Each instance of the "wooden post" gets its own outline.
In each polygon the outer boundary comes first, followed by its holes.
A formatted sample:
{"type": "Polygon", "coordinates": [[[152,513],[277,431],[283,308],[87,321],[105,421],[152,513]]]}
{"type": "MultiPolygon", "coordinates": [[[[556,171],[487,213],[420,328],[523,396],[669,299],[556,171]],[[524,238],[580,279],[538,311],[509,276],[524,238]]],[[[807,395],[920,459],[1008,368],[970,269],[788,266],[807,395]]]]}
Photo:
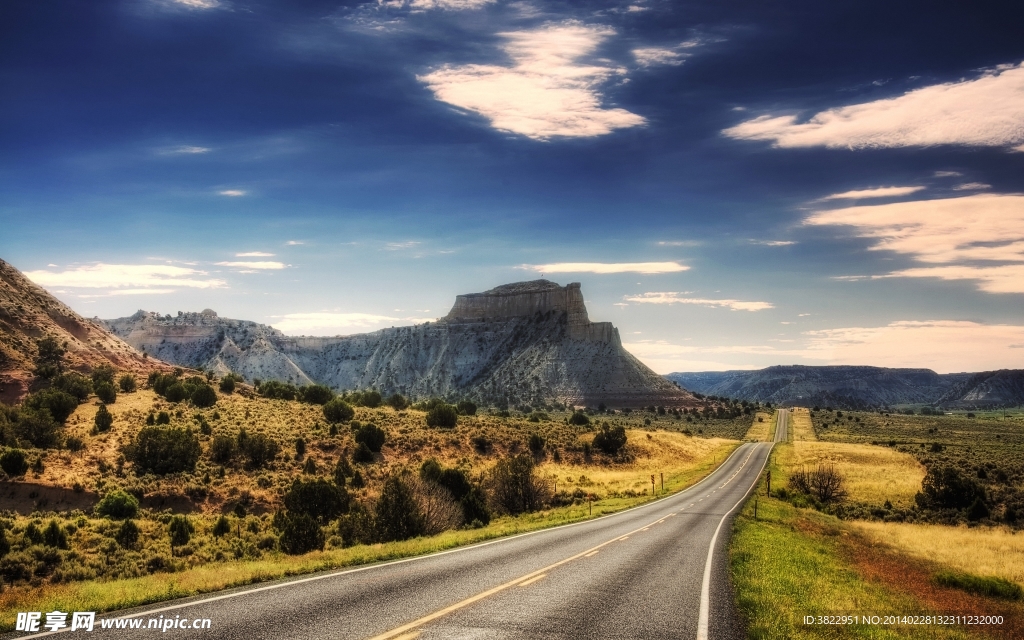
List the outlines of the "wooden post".
{"type": "Polygon", "coordinates": [[[656,490],[655,475],[651,473],[652,493],[652,497],[656,495],[656,490]]]}
{"type": "Polygon", "coordinates": [[[770,468],[767,472],[767,495],[769,495],[770,497],[771,491],[771,473],[770,468]]]}
{"type": "Polygon", "coordinates": [[[755,510],[754,515],[756,521],[757,518],[758,505],[758,501],[756,498],[755,500],[755,510]]]}
{"type": "Polygon", "coordinates": [[[664,477],[664,475],[662,471],[660,474],[661,484],[661,488],[663,493],[665,492],[664,477]]]}

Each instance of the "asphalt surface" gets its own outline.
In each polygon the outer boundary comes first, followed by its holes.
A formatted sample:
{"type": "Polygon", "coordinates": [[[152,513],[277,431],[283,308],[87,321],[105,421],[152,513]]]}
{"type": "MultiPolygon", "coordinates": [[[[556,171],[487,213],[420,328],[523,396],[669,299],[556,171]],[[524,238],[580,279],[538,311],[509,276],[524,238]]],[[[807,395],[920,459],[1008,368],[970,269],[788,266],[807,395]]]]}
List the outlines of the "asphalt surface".
{"type": "MultiPolygon", "coordinates": [[[[757,483],[772,445],[766,442],[742,444],[714,473],[690,489],[647,505],[594,520],[416,558],[249,587],[102,616],[106,618],[130,615],[142,621],[142,630],[101,630],[98,619],[92,633],[65,632],[64,637],[130,638],[163,636],[178,639],[374,639],[395,638],[399,640],[535,638],[584,639],[701,639],[728,640],[744,637],[728,576],[727,547],[732,516],[757,483]],[[210,619],[210,629],[145,630],[150,619],[210,619]]],[[[775,440],[786,434],[786,413],[781,411],[775,440]]]]}
{"type": "Polygon", "coordinates": [[[788,439],[788,427],[789,411],[785,409],[779,409],[777,412],[777,424],[774,442],[786,442],[788,439]]]}

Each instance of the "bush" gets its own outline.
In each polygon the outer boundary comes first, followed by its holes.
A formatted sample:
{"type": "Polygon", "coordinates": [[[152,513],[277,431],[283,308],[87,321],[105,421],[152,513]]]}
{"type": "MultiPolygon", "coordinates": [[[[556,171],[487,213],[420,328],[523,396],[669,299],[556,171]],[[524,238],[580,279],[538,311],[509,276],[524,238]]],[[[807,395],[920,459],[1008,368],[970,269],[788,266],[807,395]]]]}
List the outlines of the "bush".
{"type": "Polygon", "coordinates": [[[171,547],[187,545],[194,531],[194,526],[186,516],[182,515],[174,515],[171,519],[168,525],[168,529],[171,547]]]}
{"type": "Polygon", "coordinates": [[[226,394],[230,394],[234,392],[236,384],[233,376],[229,375],[222,378],[219,384],[220,391],[226,394]]]}
{"type": "Polygon", "coordinates": [[[459,414],[464,415],[470,416],[476,414],[478,408],[476,404],[468,400],[462,400],[457,403],[456,407],[459,414]]]}
{"type": "Polygon", "coordinates": [[[373,453],[365,443],[359,443],[353,453],[353,461],[357,463],[368,463],[373,462],[375,458],[373,453]]]}
{"type": "Polygon", "coordinates": [[[91,376],[92,382],[94,386],[103,383],[113,385],[116,373],[115,369],[110,364],[101,364],[92,369],[91,376]]]}
{"type": "Polygon", "coordinates": [[[386,440],[386,436],[385,432],[374,424],[370,423],[360,427],[357,431],[354,437],[356,443],[361,444],[365,444],[368,449],[375,453],[379,453],[386,440]]]}
{"type": "Polygon", "coordinates": [[[789,479],[790,489],[813,497],[823,504],[842,502],[848,496],[845,487],[845,479],[833,465],[820,464],[814,471],[801,470],[793,473],[789,479]]]}
{"type": "Polygon", "coordinates": [[[930,466],[922,483],[922,491],[915,495],[915,500],[921,508],[941,508],[964,509],[971,505],[977,500],[985,501],[985,490],[976,480],[962,474],[957,468],[945,466],[930,466]]]}
{"type": "Polygon", "coordinates": [[[118,386],[123,393],[134,393],[137,389],[137,382],[135,377],[130,374],[123,374],[118,381],[118,386]]]}
{"type": "Polygon", "coordinates": [[[945,586],[960,589],[973,594],[1014,601],[1018,601],[1024,598],[1024,592],[1020,585],[1000,577],[984,577],[962,572],[942,571],[936,575],[936,583],[945,586]]]}
{"type": "Polygon", "coordinates": [[[314,384],[300,388],[300,398],[302,402],[313,404],[324,405],[334,399],[335,395],[333,391],[325,385],[314,384]]]}
{"type": "Polygon", "coordinates": [[[292,384],[275,381],[268,381],[258,385],[257,392],[265,398],[285,400],[293,400],[297,397],[299,390],[292,384]]]}
{"type": "Polygon", "coordinates": [[[218,435],[213,438],[210,447],[210,455],[212,460],[219,464],[228,464],[236,454],[237,450],[235,439],[225,435],[218,435]]]}
{"type": "Polygon", "coordinates": [[[221,515],[215,524],[212,530],[212,535],[219,538],[230,532],[230,521],[223,515],[221,515]]]}
{"type": "Polygon", "coordinates": [[[137,546],[141,531],[136,523],[132,520],[126,519],[122,524],[115,535],[115,539],[121,547],[128,549],[133,549],[137,546]]]}
{"type": "Polygon", "coordinates": [[[37,374],[45,378],[50,378],[62,371],[64,363],[63,359],[66,352],[66,342],[62,345],[53,337],[46,337],[37,341],[37,355],[35,359],[35,363],[37,367],[37,374]]]}
{"type": "Polygon", "coordinates": [[[51,382],[51,389],[55,389],[69,394],[78,399],[79,403],[84,402],[93,392],[93,382],[88,378],[76,372],[69,372],[69,373],[58,375],[51,382]]]}
{"type": "Polygon", "coordinates": [[[582,426],[586,426],[590,424],[590,418],[584,413],[580,411],[576,411],[570,416],[568,420],[570,425],[582,426]]]}
{"type": "Polygon", "coordinates": [[[605,453],[609,455],[615,455],[625,446],[627,439],[624,426],[609,427],[606,423],[595,436],[593,442],[593,446],[605,453]]]}
{"type": "Polygon", "coordinates": [[[306,444],[304,439],[300,437],[295,442],[295,449],[297,458],[300,458],[304,456],[306,452],[306,444]]]}
{"type": "Polygon", "coordinates": [[[534,473],[534,459],[528,455],[519,455],[512,458],[506,458],[499,461],[492,470],[490,475],[491,497],[497,509],[512,515],[535,511],[542,507],[548,492],[546,486],[534,473]]]}
{"type": "Polygon", "coordinates": [[[990,510],[982,499],[979,497],[967,508],[966,515],[969,520],[974,522],[990,517],[990,510]]]}
{"type": "Polygon", "coordinates": [[[97,431],[101,432],[105,432],[109,430],[113,423],[113,417],[107,408],[105,404],[100,404],[94,418],[94,424],[97,431]]]}
{"type": "Polygon", "coordinates": [[[349,496],[346,490],[324,479],[317,479],[308,481],[296,480],[283,499],[289,515],[303,514],[316,520],[321,524],[336,518],[348,510],[349,504],[349,496]]]}
{"type": "Polygon", "coordinates": [[[346,484],[346,478],[353,476],[353,470],[345,456],[340,456],[333,473],[334,482],[340,487],[344,487],[346,484]]]}
{"type": "Polygon", "coordinates": [[[217,396],[213,387],[208,384],[202,384],[196,386],[190,395],[190,399],[193,405],[199,408],[206,408],[214,406],[217,401],[217,396]]]}
{"type": "Polygon", "coordinates": [[[116,402],[116,391],[113,385],[107,382],[100,382],[94,386],[94,391],[98,399],[105,404],[112,404],[116,402]]]}
{"type": "Polygon", "coordinates": [[[538,456],[544,449],[545,443],[545,439],[538,434],[535,433],[530,435],[528,442],[528,446],[531,452],[538,456]]]}
{"type": "Polygon", "coordinates": [[[47,546],[62,549],[69,549],[67,533],[55,519],[49,522],[43,533],[43,543],[47,546]]]}
{"type": "Polygon", "coordinates": [[[118,489],[107,493],[97,504],[95,508],[95,512],[98,516],[116,519],[123,519],[135,517],[137,515],[139,507],[139,502],[136,497],[122,490],[118,489]]]}
{"type": "Polygon", "coordinates": [[[9,477],[19,477],[25,475],[30,467],[23,451],[19,449],[9,449],[0,454],[0,467],[9,477]]]}
{"type": "Polygon", "coordinates": [[[23,407],[17,411],[17,415],[13,430],[18,439],[26,441],[38,448],[53,448],[60,442],[60,425],[52,416],[48,409],[35,409],[23,407]]]}
{"type": "Polygon", "coordinates": [[[350,405],[340,398],[335,398],[323,405],[323,413],[326,420],[331,423],[334,424],[347,422],[353,418],[355,414],[354,410],[350,405]]]}
{"type": "Polygon", "coordinates": [[[405,540],[422,535],[425,530],[425,524],[413,491],[399,476],[391,476],[385,482],[375,508],[375,525],[377,536],[381,542],[405,540]]]}
{"type": "Polygon", "coordinates": [[[278,443],[264,434],[257,434],[249,436],[244,429],[239,432],[238,441],[238,449],[246,459],[246,466],[251,469],[261,468],[274,459],[280,450],[278,443]]]}
{"type": "Polygon", "coordinates": [[[156,425],[170,425],[170,416],[168,412],[164,411],[161,411],[156,415],[155,422],[156,425]]]}
{"type": "Polygon", "coordinates": [[[132,443],[124,449],[126,458],[133,462],[143,473],[167,474],[185,471],[193,471],[200,455],[200,444],[198,438],[191,430],[153,426],[142,428],[132,443]]]}
{"type": "Polygon", "coordinates": [[[176,403],[184,401],[188,397],[188,393],[182,383],[178,382],[175,382],[168,387],[163,395],[169,402],[176,403]]]}
{"type": "Polygon", "coordinates": [[[383,402],[383,398],[379,392],[372,390],[361,392],[356,392],[346,397],[353,405],[371,408],[376,408],[381,406],[383,402]]]}
{"type": "Polygon", "coordinates": [[[385,404],[391,407],[397,411],[405,410],[409,405],[409,401],[402,395],[398,393],[394,393],[385,400],[385,404]]]}
{"type": "Polygon", "coordinates": [[[417,507],[423,523],[423,535],[435,535],[444,531],[457,528],[463,523],[463,511],[459,503],[446,488],[436,483],[413,477],[408,483],[416,499],[417,507]]]}
{"type": "Polygon", "coordinates": [[[455,406],[446,404],[439,404],[428,411],[426,417],[426,423],[428,427],[453,428],[457,425],[458,412],[455,406]]]}
{"type": "Polygon", "coordinates": [[[65,423],[78,406],[79,402],[78,398],[66,392],[56,389],[48,389],[28,396],[23,403],[25,407],[37,410],[47,410],[55,421],[61,424],[65,423]]]}
{"type": "Polygon", "coordinates": [[[315,520],[304,513],[293,516],[286,517],[279,543],[282,550],[291,555],[300,555],[310,551],[324,549],[325,537],[321,528],[315,520]]]}

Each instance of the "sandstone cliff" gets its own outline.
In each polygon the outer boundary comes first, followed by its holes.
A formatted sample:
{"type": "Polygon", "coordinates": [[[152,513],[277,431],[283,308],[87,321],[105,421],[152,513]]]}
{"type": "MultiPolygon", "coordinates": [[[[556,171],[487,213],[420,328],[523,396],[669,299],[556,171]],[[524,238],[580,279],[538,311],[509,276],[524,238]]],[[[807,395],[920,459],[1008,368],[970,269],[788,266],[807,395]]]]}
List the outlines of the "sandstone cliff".
{"type": "Polygon", "coordinates": [[[554,400],[578,405],[639,406],[657,405],[680,406],[695,404],[692,396],[650,370],[622,347],[617,330],[608,322],[590,322],[579,283],[563,286],[544,280],[504,285],[486,292],[459,296],[448,315],[436,322],[339,337],[289,337],[268,326],[246,321],[222,319],[210,310],[171,317],[141,311],[130,317],[103,322],[110,330],[134,346],[161,359],[180,365],[240,373],[248,379],[273,379],[303,384],[315,381],[339,389],[371,388],[413,396],[470,396],[488,403],[548,402],[554,400]]]}

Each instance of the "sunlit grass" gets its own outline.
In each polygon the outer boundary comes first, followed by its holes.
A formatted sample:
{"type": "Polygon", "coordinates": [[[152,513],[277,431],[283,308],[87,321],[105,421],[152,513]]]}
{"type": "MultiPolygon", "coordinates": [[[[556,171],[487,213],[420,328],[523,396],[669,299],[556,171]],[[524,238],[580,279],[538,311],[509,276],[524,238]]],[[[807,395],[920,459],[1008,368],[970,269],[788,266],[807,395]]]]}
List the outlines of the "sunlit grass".
{"type": "Polygon", "coordinates": [[[774,414],[762,412],[756,412],[752,422],[751,427],[743,439],[750,441],[769,441],[774,432],[774,414]],[[760,417],[761,422],[757,422],[760,417]]]}

